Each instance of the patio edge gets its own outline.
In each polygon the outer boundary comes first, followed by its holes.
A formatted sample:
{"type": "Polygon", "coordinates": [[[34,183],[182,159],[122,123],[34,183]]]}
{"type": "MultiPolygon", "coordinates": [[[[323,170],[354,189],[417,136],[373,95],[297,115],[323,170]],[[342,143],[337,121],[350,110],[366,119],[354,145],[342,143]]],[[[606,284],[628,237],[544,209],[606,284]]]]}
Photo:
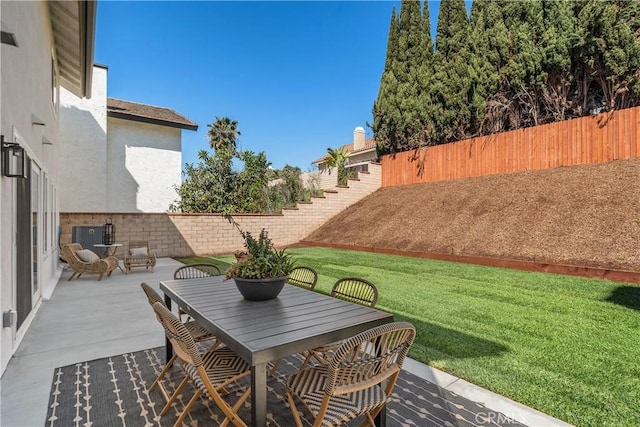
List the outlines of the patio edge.
{"type": "MultiPolygon", "coordinates": [[[[489,409],[500,413],[508,418],[532,427],[563,427],[572,425],[532,408],[468,382],[452,375],[407,357],[402,368],[408,372],[460,396],[484,406],[489,409]]],[[[488,412],[482,420],[478,420],[478,424],[482,424],[499,419],[497,413],[488,412]]]]}

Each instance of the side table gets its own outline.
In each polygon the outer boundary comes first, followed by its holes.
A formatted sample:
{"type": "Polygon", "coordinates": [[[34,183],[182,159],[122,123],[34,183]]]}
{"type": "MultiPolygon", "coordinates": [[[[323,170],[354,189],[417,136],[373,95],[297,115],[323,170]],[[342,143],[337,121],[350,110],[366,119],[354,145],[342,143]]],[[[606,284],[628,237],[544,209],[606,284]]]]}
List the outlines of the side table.
{"type": "MultiPolygon", "coordinates": [[[[101,248],[102,256],[100,257],[105,258],[108,256],[114,256],[115,253],[118,248],[123,246],[123,244],[118,243],[114,243],[109,245],[105,244],[94,244],[93,246],[97,248],[101,248]]],[[[123,274],[125,272],[124,271],[120,265],[119,259],[118,261],[118,267],[123,274]]]]}

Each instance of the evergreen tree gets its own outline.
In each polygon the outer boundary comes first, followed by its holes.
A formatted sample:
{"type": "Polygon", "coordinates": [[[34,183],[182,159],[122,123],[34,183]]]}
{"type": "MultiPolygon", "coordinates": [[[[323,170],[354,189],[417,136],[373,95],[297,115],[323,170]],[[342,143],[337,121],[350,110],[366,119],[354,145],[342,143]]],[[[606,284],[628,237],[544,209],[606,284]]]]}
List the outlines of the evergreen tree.
{"type": "Polygon", "coordinates": [[[398,79],[398,94],[400,102],[400,112],[401,116],[398,128],[400,132],[396,147],[398,151],[405,151],[419,146],[422,139],[422,124],[421,120],[424,116],[422,106],[420,102],[420,84],[418,76],[420,66],[423,62],[423,44],[422,39],[420,2],[413,0],[403,0],[401,4],[399,46],[399,71],[396,75],[398,79]]]}
{"type": "Polygon", "coordinates": [[[502,10],[498,2],[491,0],[476,0],[472,3],[469,36],[469,48],[470,52],[469,67],[470,81],[468,99],[470,110],[470,132],[472,136],[490,134],[502,130],[503,126],[504,112],[501,108],[505,103],[497,103],[495,98],[500,80],[499,71],[504,65],[506,56],[506,51],[509,39],[502,15],[502,10]]]}
{"type": "Polygon", "coordinates": [[[390,27],[385,66],[377,99],[373,108],[374,121],[373,128],[376,141],[378,155],[407,150],[429,143],[429,122],[433,114],[430,110],[429,89],[432,73],[433,44],[431,40],[428,7],[426,3],[423,13],[420,8],[420,2],[412,0],[403,0],[399,17],[393,9],[390,27]]]}
{"type": "Polygon", "coordinates": [[[377,155],[382,155],[394,152],[394,148],[398,143],[397,125],[400,120],[400,115],[399,104],[397,96],[398,92],[398,80],[393,71],[399,67],[399,37],[400,31],[398,18],[394,7],[392,10],[387,47],[385,66],[381,79],[378,95],[373,107],[373,129],[376,142],[377,155]]]}
{"type": "Polygon", "coordinates": [[[469,75],[468,20],[464,0],[443,0],[440,5],[436,41],[436,48],[434,58],[434,73],[430,90],[431,103],[434,109],[433,122],[433,135],[437,143],[450,142],[465,138],[468,134],[471,111],[469,107],[468,98],[470,82],[469,75]]]}
{"type": "Polygon", "coordinates": [[[501,73],[501,89],[506,98],[512,101],[512,106],[510,110],[510,129],[516,129],[536,125],[541,120],[541,86],[544,79],[542,75],[542,67],[544,55],[541,43],[542,25],[542,0],[522,0],[520,1],[502,1],[505,24],[511,38],[506,64],[501,73]]]}
{"type": "Polygon", "coordinates": [[[610,110],[628,107],[637,104],[640,93],[640,38],[638,34],[640,27],[640,2],[633,0],[610,2],[591,0],[578,5],[577,36],[575,56],[576,62],[575,74],[579,82],[577,88],[583,113],[599,112],[600,109],[610,110]]]}
{"type": "Polygon", "coordinates": [[[434,49],[430,26],[430,16],[428,6],[428,2],[424,2],[421,21],[420,41],[421,45],[419,51],[421,58],[418,64],[417,77],[419,108],[419,118],[421,125],[419,140],[419,145],[429,145],[433,143],[433,135],[432,135],[434,116],[435,112],[431,100],[430,95],[433,73],[433,49],[434,49]]]}
{"type": "Polygon", "coordinates": [[[564,120],[571,109],[570,89],[573,81],[572,68],[572,45],[576,27],[574,11],[572,2],[566,1],[543,2],[543,29],[541,39],[543,54],[542,73],[540,83],[540,90],[545,113],[545,122],[552,122],[564,120]]]}

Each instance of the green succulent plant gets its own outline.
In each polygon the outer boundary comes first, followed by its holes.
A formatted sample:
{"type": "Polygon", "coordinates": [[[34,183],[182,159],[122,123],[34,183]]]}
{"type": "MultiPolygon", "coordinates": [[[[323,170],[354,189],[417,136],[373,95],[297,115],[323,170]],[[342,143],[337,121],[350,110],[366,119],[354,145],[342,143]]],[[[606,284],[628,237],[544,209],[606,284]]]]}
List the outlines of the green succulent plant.
{"type": "Polygon", "coordinates": [[[229,267],[225,274],[226,278],[236,277],[248,279],[254,279],[273,278],[287,276],[294,267],[294,263],[290,256],[285,249],[277,250],[268,236],[268,232],[264,229],[262,229],[257,239],[249,232],[242,231],[237,223],[230,218],[230,222],[236,226],[240,232],[244,240],[244,246],[246,250],[246,256],[242,257],[234,264],[229,267]]]}

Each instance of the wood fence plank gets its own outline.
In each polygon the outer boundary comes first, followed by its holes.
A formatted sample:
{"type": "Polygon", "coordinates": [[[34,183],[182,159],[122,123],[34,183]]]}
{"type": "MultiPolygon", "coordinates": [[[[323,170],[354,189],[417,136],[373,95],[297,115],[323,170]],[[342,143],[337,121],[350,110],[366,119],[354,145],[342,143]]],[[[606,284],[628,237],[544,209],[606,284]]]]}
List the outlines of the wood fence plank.
{"type": "Polygon", "coordinates": [[[382,157],[382,187],[455,179],[492,174],[497,174],[601,162],[619,159],[640,157],[640,106],[628,109],[580,118],[455,142],[382,157]]]}

